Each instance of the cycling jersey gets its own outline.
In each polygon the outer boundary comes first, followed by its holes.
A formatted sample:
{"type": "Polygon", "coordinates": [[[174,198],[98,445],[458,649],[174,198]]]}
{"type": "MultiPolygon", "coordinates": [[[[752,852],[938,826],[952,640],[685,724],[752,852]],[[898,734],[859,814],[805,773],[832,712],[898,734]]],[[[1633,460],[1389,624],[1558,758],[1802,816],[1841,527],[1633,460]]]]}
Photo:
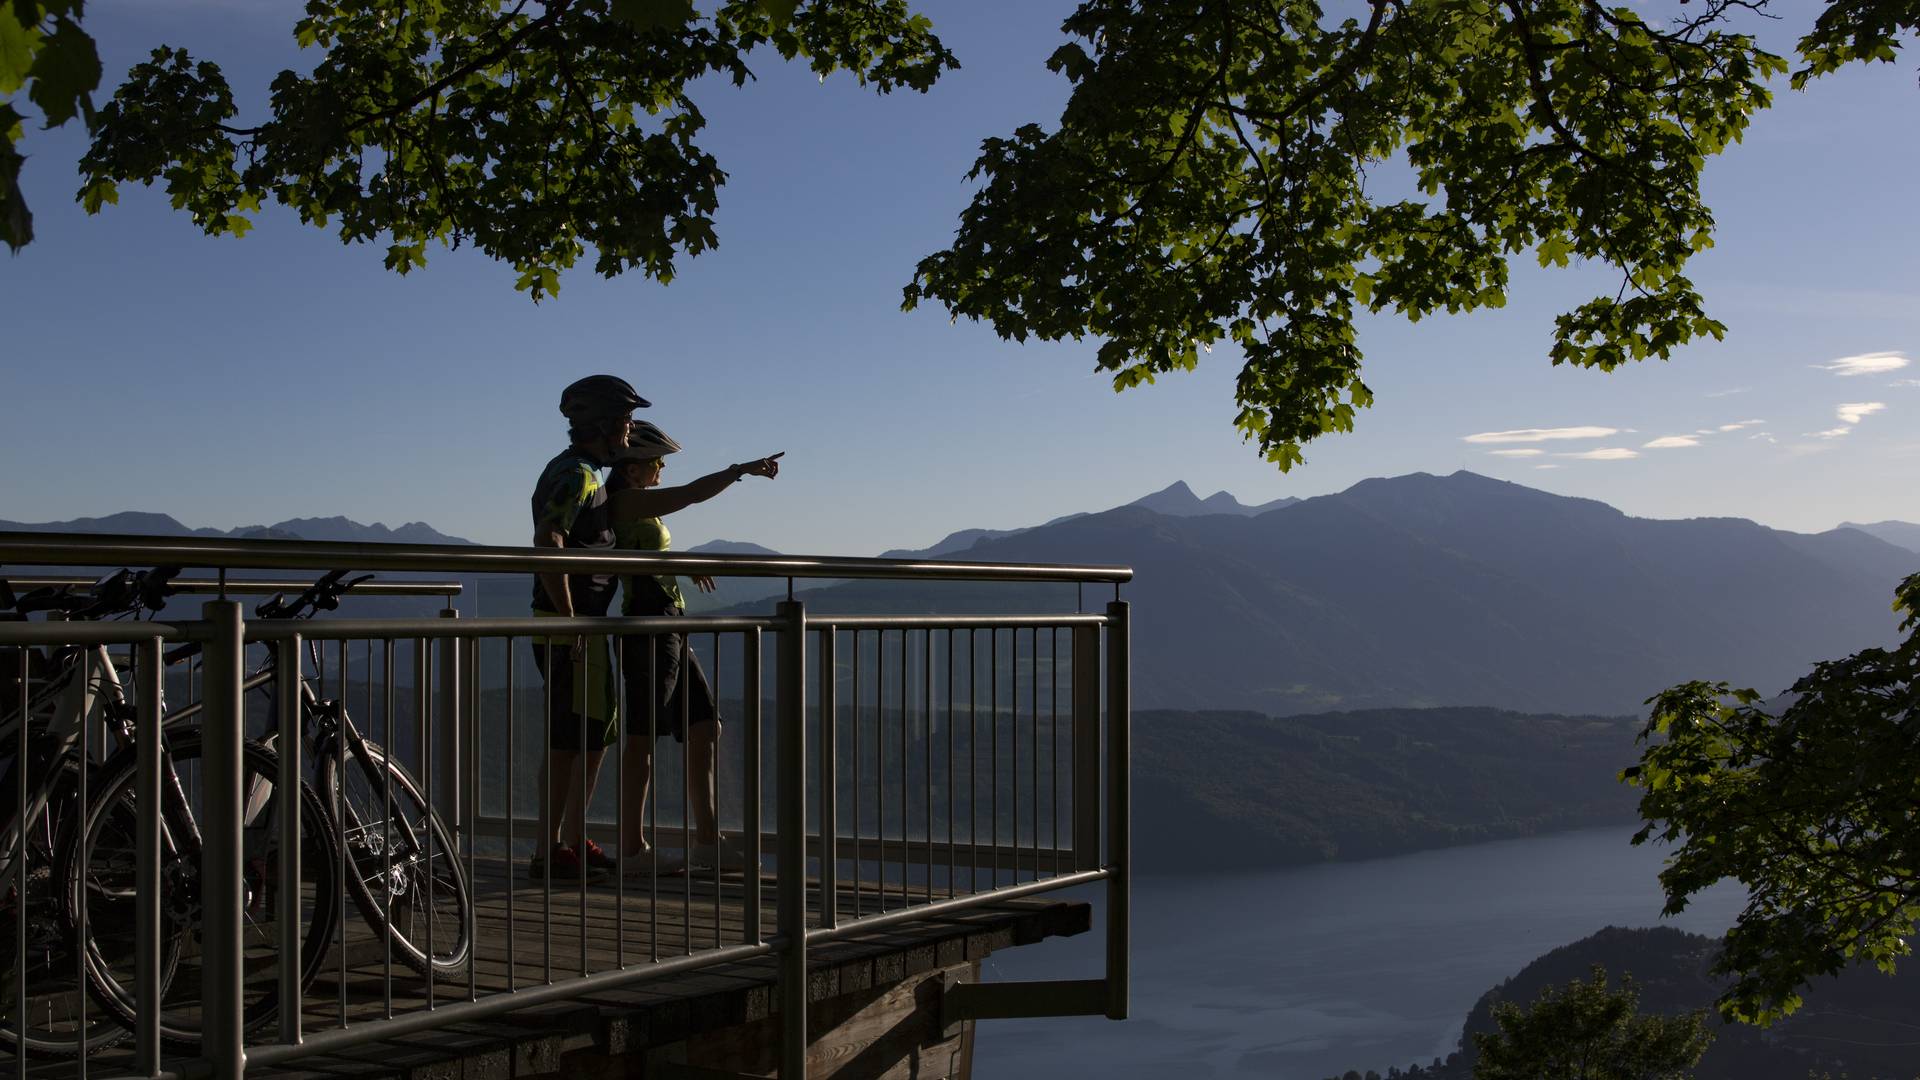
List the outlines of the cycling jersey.
{"type": "MultiPolygon", "coordinates": [[[[531,499],[532,515],[536,532],[548,530],[563,533],[567,549],[612,550],[615,536],[610,521],[607,494],[598,476],[599,464],[576,448],[570,448],[553,458],[545,467],[531,499]]],[[[612,574],[570,574],[568,580],[575,615],[587,617],[605,616],[609,608],[615,587],[612,574]]],[[[538,574],[533,585],[533,609],[538,612],[556,613],[557,606],[548,598],[538,574]]]]}
{"type": "MultiPolygon", "coordinates": [[[[685,603],[676,575],[630,575],[622,578],[624,596],[622,613],[629,616],[660,614],[668,613],[663,608],[684,610],[685,603]]],[[[666,551],[670,545],[670,531],[659,517],[634,519],[615,526],[616,546],[623,550],[666,551]]]]}

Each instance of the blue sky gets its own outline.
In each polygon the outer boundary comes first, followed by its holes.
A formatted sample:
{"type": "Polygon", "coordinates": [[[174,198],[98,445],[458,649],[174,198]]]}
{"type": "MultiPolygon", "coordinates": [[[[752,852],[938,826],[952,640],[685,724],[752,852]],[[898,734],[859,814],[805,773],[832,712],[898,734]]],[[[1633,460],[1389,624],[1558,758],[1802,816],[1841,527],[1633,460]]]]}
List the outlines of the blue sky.
{"type": "MultiPolygon", "coordinates": [[[[1706,175],[1719,241],[1693,271],[1729,339],[1610,374],[1551,368],[1545,358],[1554,315],[1615,283],[1604,271],[1518,268],[1507,309],[1411,324],[1383,316],[1362,326],[1367,379],[1379,398],[1353,434],[1311,443],[1306,466],[1281,475],[1232,432],[1234,354],[1217,349],[1197,371],[1117,396],[1093,369],[1095,343],[1014,345],[932,309],[900,314],[898,293],[916,259],[943,245],[970,190],[963,177],[982,138],[1057,116],[1066,85],[1041,66],[1071,5],[1060,0],[940,0],[922,5],[964,64],[929,93],[882,97],[764,59],[757,84],[706,90],[707,145],[731,176],[721,193],[719,250],[685,261],[672,285],[573,271],[556,299],[535,306],[512,290],[513,272],[469,252],[429,251],[429,267],[403,279],[381,269],[381,248],[348,246],[271,209],[246,239],[205,238],[156,191],[126,189],[120,205],[89,219],[71,201],[78,132],[29,132],[26,183],[40,238],[19,256],[0,258],[2,518],[42,521],[140,508],[219,528],[333,514],[392,524],[416,520],[486,543],[525,543],[528,493],[541,464],[564,443],[557,389],[578,375],[604,370],[626,375],[657,405],[648,415],[686,445],[668,480],[785,449],[781,479],[749,482],[674,519],[676,547],[716,538],[753,540],[785,551],[858,555],[928,543],[959,527],[1011,527],[1121,503],[1177,480],[1252,502],[1335,491],[1368,476],[1464,468],[1656,517],[1739,516],[1810,532],[1847,520],[1920,519],[1920,427],[1920,222],[1911,197],[1920,160],[1920,94],[1913,62],[1851,71],[1780,99],[1706,175]],[[1611,428],[1577,437],[1469,441],[1471,435],[1611,428]]],[[[302,60],[289,31],[302,5],[290,0],[95,0],[87,8],[111,80],[156,42],[178,43],[222,64],[242,94],[302,60]]],[[[1818,8],[1777,5],[1776,49],[1818,8]]]]}

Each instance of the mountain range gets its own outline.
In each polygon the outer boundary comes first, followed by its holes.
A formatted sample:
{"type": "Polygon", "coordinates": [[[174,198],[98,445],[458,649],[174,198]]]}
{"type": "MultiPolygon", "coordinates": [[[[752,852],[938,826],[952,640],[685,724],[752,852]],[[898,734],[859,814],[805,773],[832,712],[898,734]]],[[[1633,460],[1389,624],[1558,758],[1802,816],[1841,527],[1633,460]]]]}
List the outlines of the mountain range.
{"type": "MultiPolygon", "coordinates": [[[[1733,518],[1637,519],[1597,501],[1564,497],[1462,471],[1365,480],[1337,494],[1246,507],[1224,491],[1202,500],[1184,482],[1105,512],[1069,515],[1019,530],[962,530],[925,549],[895,549],[888,556],[1131,565],[1137,576],[1121,592],[1134,608],[1132,659],[1135,703],[1140,708],[1244,710],[1276,716],[1349,709],[1482,705],[1528,712],[1616,715],[1641,711],[1645,697],[1695,677],[1778,693],[1814,663],[1895,639],[1891,590],[1904,575],[1920,569],[1920,553],[1896,542],[1920,534],[1920,525],[1891,521],[1800,535],[1733,518]]],[[[801,594],[815,613],[1062,611],[1097,607],[1111,593],[1063,586],[855,581],[815,586],[801,594]]],[[[363,526],[343,518],[307,518],[237,530],[191,529],[162,514],[126,514],[36,525],[0,521],[0,529],[464,543],[421,523],[363,526]]],[[[696,607],[759,611],[781,582],[740,578],[696,607]]],[[[483,613],[524,610],[525,582],[486,581],[483,613]]],[[[761,546],[718,540],[692,550],[767,553],[761,546]]]]}

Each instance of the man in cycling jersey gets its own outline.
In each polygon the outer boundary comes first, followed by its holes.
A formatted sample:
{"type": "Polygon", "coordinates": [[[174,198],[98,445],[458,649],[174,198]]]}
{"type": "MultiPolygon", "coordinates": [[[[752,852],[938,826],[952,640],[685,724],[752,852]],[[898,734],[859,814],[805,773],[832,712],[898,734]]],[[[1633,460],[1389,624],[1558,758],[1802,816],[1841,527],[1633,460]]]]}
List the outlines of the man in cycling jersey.
{"type": "MultiPolygon", "coordinates": [[[[562,634],[533,639],[535,660],[547,685],[548,760],[542,771],[547,849],[536,848],[528,873],[537,878],[549,871],[558,880],[598,880],[615,863],[585,832],[584,817],[606,748],[617,740],[617,691],[606,637],[562,634]]],[[[649,406],[624,379],[602,373],[578,380],[563,391],[559,408],[569,423],[570,445],[545,466],[531,499],[536,547],[612,550],[614,535],[599,471],[625,446],[632,410],[649,406]]],[[[611,574],[536,574],[532,605],[535,616],[599,617],[607,615],[617,584],[611,574]]]]}

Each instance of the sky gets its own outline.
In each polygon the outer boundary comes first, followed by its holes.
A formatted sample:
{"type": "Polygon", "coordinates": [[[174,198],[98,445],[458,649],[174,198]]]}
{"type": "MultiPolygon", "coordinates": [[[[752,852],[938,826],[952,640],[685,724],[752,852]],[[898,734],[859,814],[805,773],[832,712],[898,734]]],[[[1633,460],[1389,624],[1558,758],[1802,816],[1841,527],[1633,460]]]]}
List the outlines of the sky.
{"type": "MultiPolygon", "coordinates": [[[[676,548],[724,537],[804,554],[857,555],[930,544],[957,528],[1011,528],[1120,504],[1183,479],[1202,497],[1225,488],[1247,503],[1335,492],[1370,476],[1465,469],[1655,517],[1737,516],[1800,531],[1920,515],[1920,219],[1912,199],[1920,166],[1920,92],[1912,57],[1788,90],[1704,176],[1719,233],[1691,271],[1728,338],[1606,374],[1549,365],[1553,317],[1617,283],[1597,268],[1545,271],[1519,261],[1505,309],[1411,323],[1384,315],[1361,324],[1365,377],[1378,399],[1352,432],[1309,443],[1306,464],[1282,475],[1232,430],[1235,354],[1218,348],[1198,368],[1119,395],[1093,366],[1097,342],[1013,344],[931,306],[902,314],[899,293],[917,259],[944,246],[971,191],[965,176],[981,139],[1057,118],[1068,87],[1043,67],[1071,3],[1055,0],[929,0],[919,5],[963,62],[929,93],[882,96],[761,57],[754,84],[702,88],[706,146],[726,170],[715,251],[687,260],[667,287],[634,273],[609,281],[580,266],[539,306],[513,290],[514,272],[473,252],[430,249],[428,267],[403,278],[383,270],[381,246],[350,246],[271,207],[246,238],[206,238],[156,190],[125,188],[120,204],[89,218],[72,201],[80,131],[28,132],[24,184],[36,217],[36,243],[0,263],[0,518],[36,522],[145,509],[219,529],[332,514],[393,525],[416,520],[481,543],[527,543],[529,494],[543,463],[565,444],[558,389],[585,373],[624,375],[656,406],[644,413],[687,447],[671,460],[667,482],[785,450],[777,481],[750,480],[672,519],[676,548]]],[[[111,81],[158,42],[182,45],[225,68],[250,119],[273,72],[312,63],[291,42],[299,0],[93,0],[86,11],[111,81]]],[[[1758,29],[1781,52],[1819,8],[1795,1],[1758,29]]]]}

